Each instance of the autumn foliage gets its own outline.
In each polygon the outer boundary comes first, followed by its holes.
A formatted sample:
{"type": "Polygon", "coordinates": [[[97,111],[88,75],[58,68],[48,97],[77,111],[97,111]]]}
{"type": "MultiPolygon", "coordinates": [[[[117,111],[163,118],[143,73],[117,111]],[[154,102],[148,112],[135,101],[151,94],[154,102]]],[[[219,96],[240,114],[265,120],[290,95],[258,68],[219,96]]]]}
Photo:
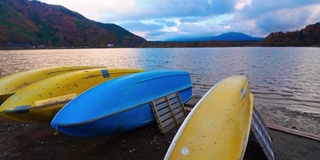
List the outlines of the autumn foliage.
{"type": "Polygon", "coordinates": [[[320,22],[318,22],[318,23],[306,26],[305,28],[299,31],[283,32],[275,32],[270,34],[263,40],[262,45],[265,46],[320,46],[320,22]]]}
{"type": "Polygon", "coordinates": [[[105,24],[96,22],[88,19],[76,12],[71,11],[64,7],[56,5],[49,5],[41,2],[28,0],[0,0],[0,47],[27,47],[34,46],[57,47],[106,47],[111,44],[117,47],[134,47],[147,40],[135,35],[115,24],[105,24]]]}

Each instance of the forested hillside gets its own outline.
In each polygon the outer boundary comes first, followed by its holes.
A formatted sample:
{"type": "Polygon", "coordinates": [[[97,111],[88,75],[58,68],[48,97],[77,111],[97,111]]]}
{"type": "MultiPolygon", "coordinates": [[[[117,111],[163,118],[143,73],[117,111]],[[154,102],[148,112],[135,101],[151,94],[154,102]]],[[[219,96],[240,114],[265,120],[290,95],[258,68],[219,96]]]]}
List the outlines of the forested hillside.
{"type": "Polygon", "coordinates": [[[274,32],[270,34],[263,40],[262,45],[265,46],[320,46],[320,22],[318,22],[318,23],[310,25],[307,26],[299,31],[283,32],[274,32]]]}
{"type": "Polygon", "coordinates": [[[89,20],[76,12],[71,11],[64,7],[55,5],[49,5],[38,1],[22,0],[0,0],[0,47],[31,47],[35,46],[48,47],[106,47],[110,46],[123,47],[134,47],[147,40],[135,35],[115,24],[105,24],[89,20]]]}

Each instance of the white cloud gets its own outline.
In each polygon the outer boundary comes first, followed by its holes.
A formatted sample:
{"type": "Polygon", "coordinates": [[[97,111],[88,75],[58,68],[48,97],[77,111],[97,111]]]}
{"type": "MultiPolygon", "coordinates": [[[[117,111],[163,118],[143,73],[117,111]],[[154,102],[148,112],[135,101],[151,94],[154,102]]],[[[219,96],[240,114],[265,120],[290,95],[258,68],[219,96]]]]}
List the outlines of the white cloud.
{"type": "Polygon", "coordinates": [[[320,4],[316,5],[312,5],[305,8],[310,11],[310,15],[306,21],[308,24],[315,23],[315,22],[319,22],[320,20],[320,4]]]}
{"type": "Polygon", "coordinates": [[[147,31],[131,31],[136,35],[137,35],[141,37],[145,37],[151,32],[147,31]]]}
{"type": "Polygon", "coordinates": [[[71,10],[78,12],[88,18],[93,20],[100,21],[104,19],[118,20],[117,19],[117,18],[125,16],[132,16],[140,14],[140,10],[138,5],[137,7],[135,0],[81,0],[40,0],[43,2],[51,4],[60,5],[61,5],[71,10]]]}
{"type": "Polygon", "coordinates": [[[230,25],[224,25],[223,28],[228,29],[232,28],[231,27],[230,25]]]}
{"type": "Polygon", "coordinates": [[[243,9],[245,6],[251,4],[252,0],[241,0],[237,2],[235,6],[236,9],[239,10],[243,9]]]}

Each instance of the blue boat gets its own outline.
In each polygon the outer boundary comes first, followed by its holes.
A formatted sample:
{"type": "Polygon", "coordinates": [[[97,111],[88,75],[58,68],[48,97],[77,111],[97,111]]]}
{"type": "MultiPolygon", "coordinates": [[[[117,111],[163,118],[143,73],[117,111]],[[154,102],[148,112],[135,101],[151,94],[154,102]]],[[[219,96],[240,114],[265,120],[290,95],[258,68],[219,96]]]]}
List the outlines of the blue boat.
{"type": "Polygon", "coordinates": [[[181,98],[184,103],[191,99],[192,95],[192,85],[190,75],[187,71],[150,71],[130,75],[114,79],[96,86],[81,94],[63,107],[54,118],[51,123],[51,126],[55,129],[63,133],[71,135],[86,137],[105,136],[127,131],[148,125],[156,121],[155,120],[150,103],[153,100],[160,98],[175,92],[179,93],[181,98]]]}

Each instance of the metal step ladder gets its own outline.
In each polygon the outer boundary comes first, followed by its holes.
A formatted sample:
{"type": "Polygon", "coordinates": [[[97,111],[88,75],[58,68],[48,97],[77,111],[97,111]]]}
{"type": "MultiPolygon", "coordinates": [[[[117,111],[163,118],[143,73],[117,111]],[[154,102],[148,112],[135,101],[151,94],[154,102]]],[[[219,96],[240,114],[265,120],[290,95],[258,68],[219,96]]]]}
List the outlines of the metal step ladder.
{"type": "Polygon", "coordinates": [[[274,160],[275,158],[273,148],[272,140],[268,132],[268,128],[263,120],[261,116],[256,108],[253,108],[253,112],[251,124],[251,132],[253,133],[254,137],[257,141],[265,154],[266,158],[269,160],[274,160]]]}
{"type": "Polygon", "coordinates": [[[153,112],[159,127],[161,133],[164,134],[166,133],[183,122],[187,115],[184,105],[179,94],[180,93],[175,92],[175,93],[170,94],[161,98],[151,101],[151,104],[153,112]]]}

